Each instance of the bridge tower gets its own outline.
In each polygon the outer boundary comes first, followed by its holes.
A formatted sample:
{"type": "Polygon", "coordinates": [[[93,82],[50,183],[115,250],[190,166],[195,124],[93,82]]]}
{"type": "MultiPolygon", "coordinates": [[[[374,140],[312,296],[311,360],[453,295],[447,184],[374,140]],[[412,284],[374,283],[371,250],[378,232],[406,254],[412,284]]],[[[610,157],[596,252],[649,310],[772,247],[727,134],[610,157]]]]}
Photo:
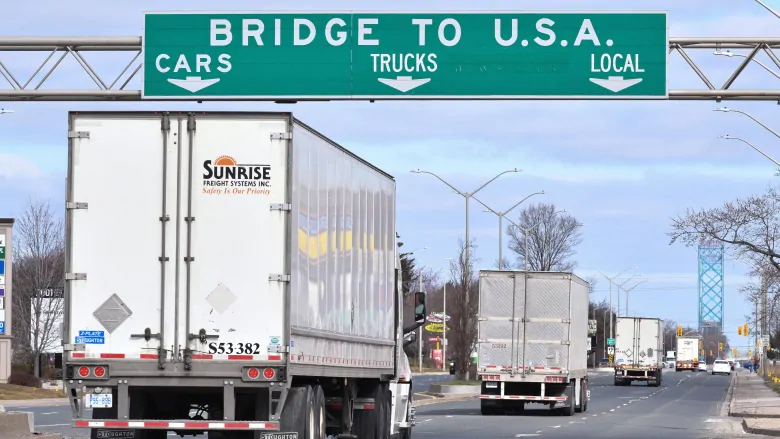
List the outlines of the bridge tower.
{"type": "Polygon", "coordinates": [[[724,308],[724,247],[721,243],[712,241],[700,241],[698,248],[698,271],[699,311],[698,330],[703,335],[707,330],[722,331],[724,308]]]}

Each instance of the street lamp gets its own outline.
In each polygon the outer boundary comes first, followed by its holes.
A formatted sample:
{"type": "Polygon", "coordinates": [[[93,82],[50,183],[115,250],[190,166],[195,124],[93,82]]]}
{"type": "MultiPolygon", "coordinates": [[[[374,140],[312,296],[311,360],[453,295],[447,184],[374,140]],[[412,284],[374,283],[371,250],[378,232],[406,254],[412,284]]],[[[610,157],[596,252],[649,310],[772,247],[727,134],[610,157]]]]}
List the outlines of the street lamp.
{"type": "Polygon", "coordinates": [[[646,280],[642,280],[640,281],[634,285],[629,288],[625,288],[624,290],[626,294],[625,312],[625,316],[629,315],[628,311],[629,307],[629,293],[633,290],[639,285],[648,281],[646,280]]]}
{"type": "MultiPolygon", "coordinates": [[[[748,59],[754,62],[763,68],[771,74],[780,80],[780,75],[764,64],[760,61],[752,57],[752,55],[746,55],[732,52],[728,50],[724,51],[719,50],[712,53],[715,55],[731,57],[739,57],[748,59]]],[[[742,64],[738,72],[742,70],[743,66],[742,64]]]]}
{"type": "Polygon", "coordinates": [[[610,326],[609,330],[610,336],[609,338],[614,338],[613,314],[612,287],[614,280],[627,271],[633,269],[637,269],[639,268],[638,264],[623,270],[619,273],[611,278],[605,274],[601,271],[594,267],[584,267],[587,268],[594,269],[606,279],[607,279],[610,286],[609,292],[610,296],[610,312],[609,314],[610,326]]]}
{"type": "MultiPolygon", "coordinates": [[[[446,330],[447,324],[447,314],[446,310],[447,294],[447,280],[445,280],[443,290],[443,325],[442,348],[442,371],[445,371],[445,365],[447,357],[446,355],[447,347],[447,334],[446,330]]],[[[445,258],[445,260],[452,261],[452,258],[445,258]]]]}
{"type": "MultiPolygon", "coordinates": [[[[421,374],[423,369],[422,362],[422,351],[423,337],[422,326],[420,326],[418,330],[418,364],[419,371],[421,374]]],[[[423,267],[420,267],[419,272],[419,291],[422,292],[423,290],[423,267]]],[[[412,254],[416,251],[421,250],[423,251],[429,249],[426,245],[425,247],[416,248],[408,253],[412,254]]]]}
{"type": "Polygon", "coordinates": [[[503,254],[503,220],[504,216],[509,213],[529,198],[536,195],[542,195],[546,193],[543,189],[542,191],[533,193],[527,196],[508,209],[502,212],[499,212],[489,208],[483,212],[493,213],[498,216],[499,222],[499,249],[498,270],[502,270],[503,254]]]}
{"type": "Polygon", "coordinates": [[[633,275],[626,280],[626,281],[622,283],[617,285],[617,316],[620,317],[620,312],[621,308],[620,301],[621,297],[620,296],[620,292],[623,286],[629,282],[637,276],[641,276],[641,272],[633,275]]]}
{"type": "Polygon", "coordinates": [[[742,142],[746,144],[758,152],[771,161],[780,168],[780,162],[777,161],[760,149],[751,143],[741,138],[728,135],[724,135],[722,136],[718,136],[718,138],[729,140],[737,140],[742,142]]]}
{"type": "Polygon", "coordinates": [[[14,110],[8,110],[0,108],[0,114],[9,114],[14,113],[14,110]]]}
{"type": "Polygon", "coordinates": [[[780,134],[773,130],[769,127],[748,113],[740,110],[731,109],[726,107],[722,107],[720,108],[716,108],[712,110],[717,112],[734,113],[738,113],[746,116],[777,137],[780,138],[780,134]]]}
{"type": "MultiPolygon", "coordinates": [[[[476,189],[470,192],[466,192],[459,190],[454,186],[436,174],[432,172],[419,169],[411,170],[412,173],[424,174],[428,174],[436,178],[457,193],[465,198],[465,245],[464,254],[465,270],[470,274],[470,246],[469,223],[469,202],[471,198],[481,190],[501,176],[507,173],[517,172],[521,172],[522,170],[515,168],[514,169],[503,171],[492,178],[476,189]]],[[[465,295],[465,300],[467,304],[470,303],[470,295],[469,288],[466,288],[465,295]]],[[[469,379],[469,374],[467,370],[466,379],[469,379]]]]}

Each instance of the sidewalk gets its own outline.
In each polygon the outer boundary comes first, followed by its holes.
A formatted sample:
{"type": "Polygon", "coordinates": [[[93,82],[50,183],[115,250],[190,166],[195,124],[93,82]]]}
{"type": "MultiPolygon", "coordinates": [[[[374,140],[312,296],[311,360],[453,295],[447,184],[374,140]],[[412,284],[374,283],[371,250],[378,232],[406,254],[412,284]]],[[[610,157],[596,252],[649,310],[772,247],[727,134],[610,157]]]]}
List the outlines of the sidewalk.
{"type": "Polygon", "coordinates": [[[746,432],[771,436],[780,436],[780,395],[767,386],[760,374],[737,370],[735,374],[732,390],[731,399],[728,412],[729,416],[743,418],[742,425],[746,432]]]}

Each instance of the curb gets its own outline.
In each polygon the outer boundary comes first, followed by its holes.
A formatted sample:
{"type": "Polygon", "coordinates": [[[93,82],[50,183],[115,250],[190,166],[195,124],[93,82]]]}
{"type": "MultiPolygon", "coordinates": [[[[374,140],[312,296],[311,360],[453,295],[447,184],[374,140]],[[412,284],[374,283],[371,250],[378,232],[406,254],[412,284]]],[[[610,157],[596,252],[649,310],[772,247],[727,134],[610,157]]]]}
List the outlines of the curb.
{"type": "MultiPolygon", "coordinates": [[[[728,405],[726,411],[726,416],[736,416],[733,411],[733,397],[734,389],[737,377],[736,372],[732,377],[727,391],[727,395],[728,405]]],[[[724,411],[721,409],[721,413],[724,411]]],[[[724,406],[726,405],[724,402],[724,406]]]]}
{"type": "Polygon", "coordinates": [[[3,406],[11,408],[16,407],[36,407],[59,406],[65,406],[69,405],[69,398],[43,398],[41,399],[17,400],[0,400],[0,406],[3,406]]]}
{"type": "Polygon", "coordinates": [[[746,420],[743,419],[741,424],[745,432],[753,434],[758,434],[767,436],[780,437],[780,430],[758,428],[748,427],[746,420]]]}
{"type": "Polygon", "coordinates": [[[467,395],[469,396],[447,397],[435,397],[434,399],[430,399],[414,402],[413,403],[413,407],[418,407],[430,405],[435,404],[451,402],[459,402],[477,399],[479,395],[467,395]]]}

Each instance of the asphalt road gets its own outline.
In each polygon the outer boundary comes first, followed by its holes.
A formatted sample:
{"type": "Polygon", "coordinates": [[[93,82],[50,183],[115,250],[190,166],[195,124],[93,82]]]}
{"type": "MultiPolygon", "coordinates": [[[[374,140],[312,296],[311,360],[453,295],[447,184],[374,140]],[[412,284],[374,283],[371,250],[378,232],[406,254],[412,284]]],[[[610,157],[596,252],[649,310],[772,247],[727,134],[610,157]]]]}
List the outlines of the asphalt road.
{"type": "MultiPolygon", "coordinates": [[[[418,408],[414,437],[436,439],[497,439],[529,437],[549,438],[604,439],[656,439],[663,437],[726,439],[743,436],[742,429],[737,420],[726,418],[722,408],[731,377],[689,372],[676,372],[665,370],[661,388],[647,387],[638,383],[628,387],[615,387],[610,373],[596,373],[590,377],[591,397],[587,412],[570,417],[561,416],[540,405],[529,405],[524,414],[484,417],[479,414],[479,400],[428,405],[418,408]]],[[[71,416],[69,406],[48,407],[8,407],[9,410],[32,411],[35,415],[36,429],[41,432],[56,432],[70,438],[88,437],[87,429],[74,429],[70,427],[71,416]]],[[[419,375],[414,378],[417,383],[415,392],[423,392],[432,383],[451,379],[450,375],[419,375]]],[[[762,436],[749,435],[755,439],[762,436]]]]}
{"type": "Polygon", "coordinates": [[[545,438],[654,439],[661,437],[696,439],[700,438],[723,439],[743,436],[742,429],[736,421],[725,417],[722,407],[731,378],[726,376],[713,376],[708,373],[677,372],[664,370],[663,384],[658,388],[636,383],[629,387],[614,387],[612,375],[607,373],[590,376],[591,397],[587,412],[570,417],[561,416],[542,405],[528,405],[524,414],[501,416],[480,416],[478,400],[422,406],[417,411],[417,425],[414,431],[415,438],[448,439],[485,439],[533,437],[545,438]]]}

